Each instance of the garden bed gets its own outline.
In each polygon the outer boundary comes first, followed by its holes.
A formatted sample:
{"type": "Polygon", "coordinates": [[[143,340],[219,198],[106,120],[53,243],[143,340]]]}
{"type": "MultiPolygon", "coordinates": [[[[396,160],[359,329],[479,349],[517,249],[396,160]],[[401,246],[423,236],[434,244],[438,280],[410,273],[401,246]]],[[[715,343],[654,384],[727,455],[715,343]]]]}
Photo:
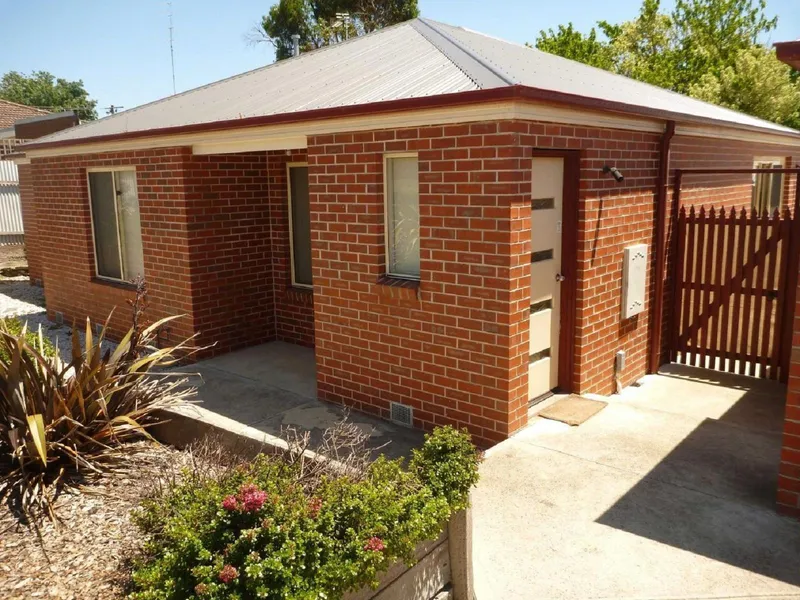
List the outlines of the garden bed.
{"type": "MultiPolygon", "coordinates": [[[[359,600],[428,600],[452,579],[450,574],[469,571],[467,508],[470,488],[477,482],[480,457],[467,434],[447,427],[435,429],[406,461],[373,456],[367,432],[345,420],[329,427],[312,447],[310,433],[289,428],[277,443],[266,440],[254,450],[251,439],[219,439],[209,432],[193,431],[196,442],[186,451],[158,445],[144,432],[192,398],[195,390],[163,370],[193,351],[186,340],[171,348],[156,345],[160,329],[173,318],[145,322],[146,284],[139,280],[132,308],[132,327],[112,353],[87,321],[85,344],[75,330],[68,361],[62,361],[42,337],[23,330],[22,322],[5,320],[0,327],[0,479],[0,586],[4,598],[129,598],[139,600],[212,600],[257,598],[319,598],[359,600]]],[[[173,432],[182,428],[173,421],[152,434],[173,432]]],[[[465,600],[471,596],[455,584],[455,600],[465,600]]]]}
{"type": "Polygon", "coordinates": [[[80,493],[62,495],[56,504],[61,524],[45,520],[36,527],[22,525],[5,504],[0,505],[0,589],[5,600],[20,600],[34,598],[66,600],[111,599],[123,598],[129,575],[129,561],[142,540],[129,515],[146,494],[153,482],[153,473],[172,471],[176,473],[190,460],[188,453],[144,442],[139,444],[140,450],[132,455],[128,472],[106,475],[80,493]]]}

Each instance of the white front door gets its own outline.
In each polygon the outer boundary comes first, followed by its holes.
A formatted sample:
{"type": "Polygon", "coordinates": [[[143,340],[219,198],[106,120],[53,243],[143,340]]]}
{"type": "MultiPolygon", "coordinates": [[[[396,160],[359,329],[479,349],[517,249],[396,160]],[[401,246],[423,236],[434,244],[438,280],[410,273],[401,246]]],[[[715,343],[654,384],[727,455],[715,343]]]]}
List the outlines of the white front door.
{"type": "Polygon", "coordinates": [[[560,291],[562,220],[564,158],[534,158],[532,167],[531,230],[531,304],[529,350],[530,357],[529,370],[529,401],[546,393],[558,386],[558,358],[560,323],[560,291]]]}

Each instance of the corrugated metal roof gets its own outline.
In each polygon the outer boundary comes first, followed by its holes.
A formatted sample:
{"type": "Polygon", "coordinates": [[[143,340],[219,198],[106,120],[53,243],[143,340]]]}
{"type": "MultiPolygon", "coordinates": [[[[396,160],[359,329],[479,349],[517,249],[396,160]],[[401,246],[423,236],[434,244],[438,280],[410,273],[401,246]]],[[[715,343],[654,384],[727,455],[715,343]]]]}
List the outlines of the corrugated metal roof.
{"type": "Polygon", "coordinates": [[[407,22],[375,33],[278,62],[262,68],[42,138],[37,143],[85,138],[258,116],[263,116],[451,93],[479,89],[474,82],[407,22]]]}
{"type": "Polygon", "coordinates": [[[791,129],[572,61],[465,29],[423,19],[415,19],[350,41],[311,52],[67,130],[36,140],[36,144],[78,142],[86,139],[130,133],[155,132],[161,129],[356,105],[518,85],[646,109],[781,133],[797,133],[791,129]]]}
{"type": "Polygon", "coordinates": [[[793,129],[699,100],[561,57],[463,28],[436,22],[429,22],[444,34],[451,37],[457,44],[467,48],[482,62],[493,67],[505,75],[515,84],[582,96],[604,101],[616,102],[687,115],[704,119],[711,119],[777,131],[795,133],[793,129]]]}
{"type": "Polygon", "coordinates": [[[19,179],[17,166],[13,161],[7,160],[0,160],[0,184],[12,184],[10,183],[18,184],[19,179]]]}
{"type": "Polygon", "coordinates": [[[0,245],[9,242],[7,235],[18,235],[23,234],[17,166],[12,161],[0,160],[0,245]]]}

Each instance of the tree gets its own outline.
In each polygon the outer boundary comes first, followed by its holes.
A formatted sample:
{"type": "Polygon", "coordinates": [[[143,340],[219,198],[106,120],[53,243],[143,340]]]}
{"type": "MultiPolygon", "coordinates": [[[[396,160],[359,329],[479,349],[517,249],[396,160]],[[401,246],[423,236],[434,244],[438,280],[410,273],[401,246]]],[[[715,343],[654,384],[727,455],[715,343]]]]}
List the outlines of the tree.
{"type": "Polygon", "coordinates": [[[91,100],[81,80],[73,81],[54,77],[51,73],[44,71],[34,71],[29,75],[25,75],[16,71],[9,71],[0,80],[0,98],[21,104],[45,109],[54,112],[69,110],[74,110],[81,120],[92,120],[97,119],[96,100],[91,100]]]}
{"type": "Polygon", "coordinates": [[[537,49],[607,70],[613,70],[614,64],[613,50],[608,42],[599,39],[595,28],[590,29],[589,34],[585,35],[575,29],[571,21],[567,26],[559,25],[557,31],[550,30],[540,32],[535,44],[537,49]]]}
{"type": "Polygon", "coordinates": [[[659,13],[660,0],[645,0],[636,19],[615,26],[603,20],[598,25],[608,39],[614,61],[613,70],[619,74],[665,88],[673,88],[677,79],[678,68],[677,53],[677,45],[672,20],[669,16],[659,13]]]}
{"type": "Polygon", "coordinates": [[[270,9],[249,37],[252,43],[268,42],[275,45],[277,61],[292,56],[293,48],[292,34],[300,35],[300,49],[306,51],[337,43],[391,25],[417,17],[419,12],[416,0],[279,0],[270,9]]]}
{"type": "Polygon", "coordinates": [[[645,0],[636,19],[616,25],[603,21],[596,24],[603,37],[599,40],[594,27],[587,36],[574,30],[571,24],[567,27],[560,26],[558,32],[540,33],[536,43],[538,48],[639,80],[791,126],[800,124],[800,100],[797,96],[798,85],[790,69],[779,62],[773,52],[758,42],[777,25],[777,18],[766,17],[766,0],[677,0],[674,10],[668,15],[659,12],[661,0],[645,0]]]}
{"type": "Polygon", "coordinates": [[[689,92],[693,97],[741,111],[771,121],[795,125],[800,118],[800,85],[791,78],[791,69],[777,59],[774,51],[758,45],[754,45],[738,52],[733,65],[723,67],[718,76],[709,71],[689,87],[689,92]]]}
{"type": "Polygon", "coordinates": [[[770,19],[765,16],[766,0],[677,0],[672,17],[678,49],[676,60],[681,69],[675,89],[681,92],[688,92],[690,86],[708,73],[718,76],[723,69],[734,65],[739,56],[739,52],[758,44],[759,40],[777,26],[777,17],[770,19]]]}

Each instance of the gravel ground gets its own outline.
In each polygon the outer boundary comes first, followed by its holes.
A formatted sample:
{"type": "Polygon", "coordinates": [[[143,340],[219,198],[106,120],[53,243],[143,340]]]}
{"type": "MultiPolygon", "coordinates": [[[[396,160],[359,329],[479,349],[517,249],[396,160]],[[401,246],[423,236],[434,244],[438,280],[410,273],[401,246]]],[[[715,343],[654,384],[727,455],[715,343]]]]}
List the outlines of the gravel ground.
{"type": "MultiPolygon", "coordinates": [[[[41,327],[44,336],[48,337],[53,343],[58,345],[61,356],[68,359],[71,354],[71,326],[59,325],[47,319],[43,288],[30,285],[23,253],[20,246],[0,246],[0,318],[15,316],[28,323],[29,330],[37,331],[41,327]]],[[[102,346],[114,349],[116,345],[111,342],[104,342],[102,346]]],[[[82,344],[84,339],[83,330],[79,329],[82,344]]]]}
{"type": "Polygon", "coordinates": [[[71,351],[71,327],[54,323],[47,319],[43,289],[29,284],[28,276],[23,277],[7,278],[0,277],[0,317],[8,317],[15,316],[28,323],[28,329],[36,331],[41,327],[43,335],[58,345],[61,356],[69,358],[71,351]]]}

